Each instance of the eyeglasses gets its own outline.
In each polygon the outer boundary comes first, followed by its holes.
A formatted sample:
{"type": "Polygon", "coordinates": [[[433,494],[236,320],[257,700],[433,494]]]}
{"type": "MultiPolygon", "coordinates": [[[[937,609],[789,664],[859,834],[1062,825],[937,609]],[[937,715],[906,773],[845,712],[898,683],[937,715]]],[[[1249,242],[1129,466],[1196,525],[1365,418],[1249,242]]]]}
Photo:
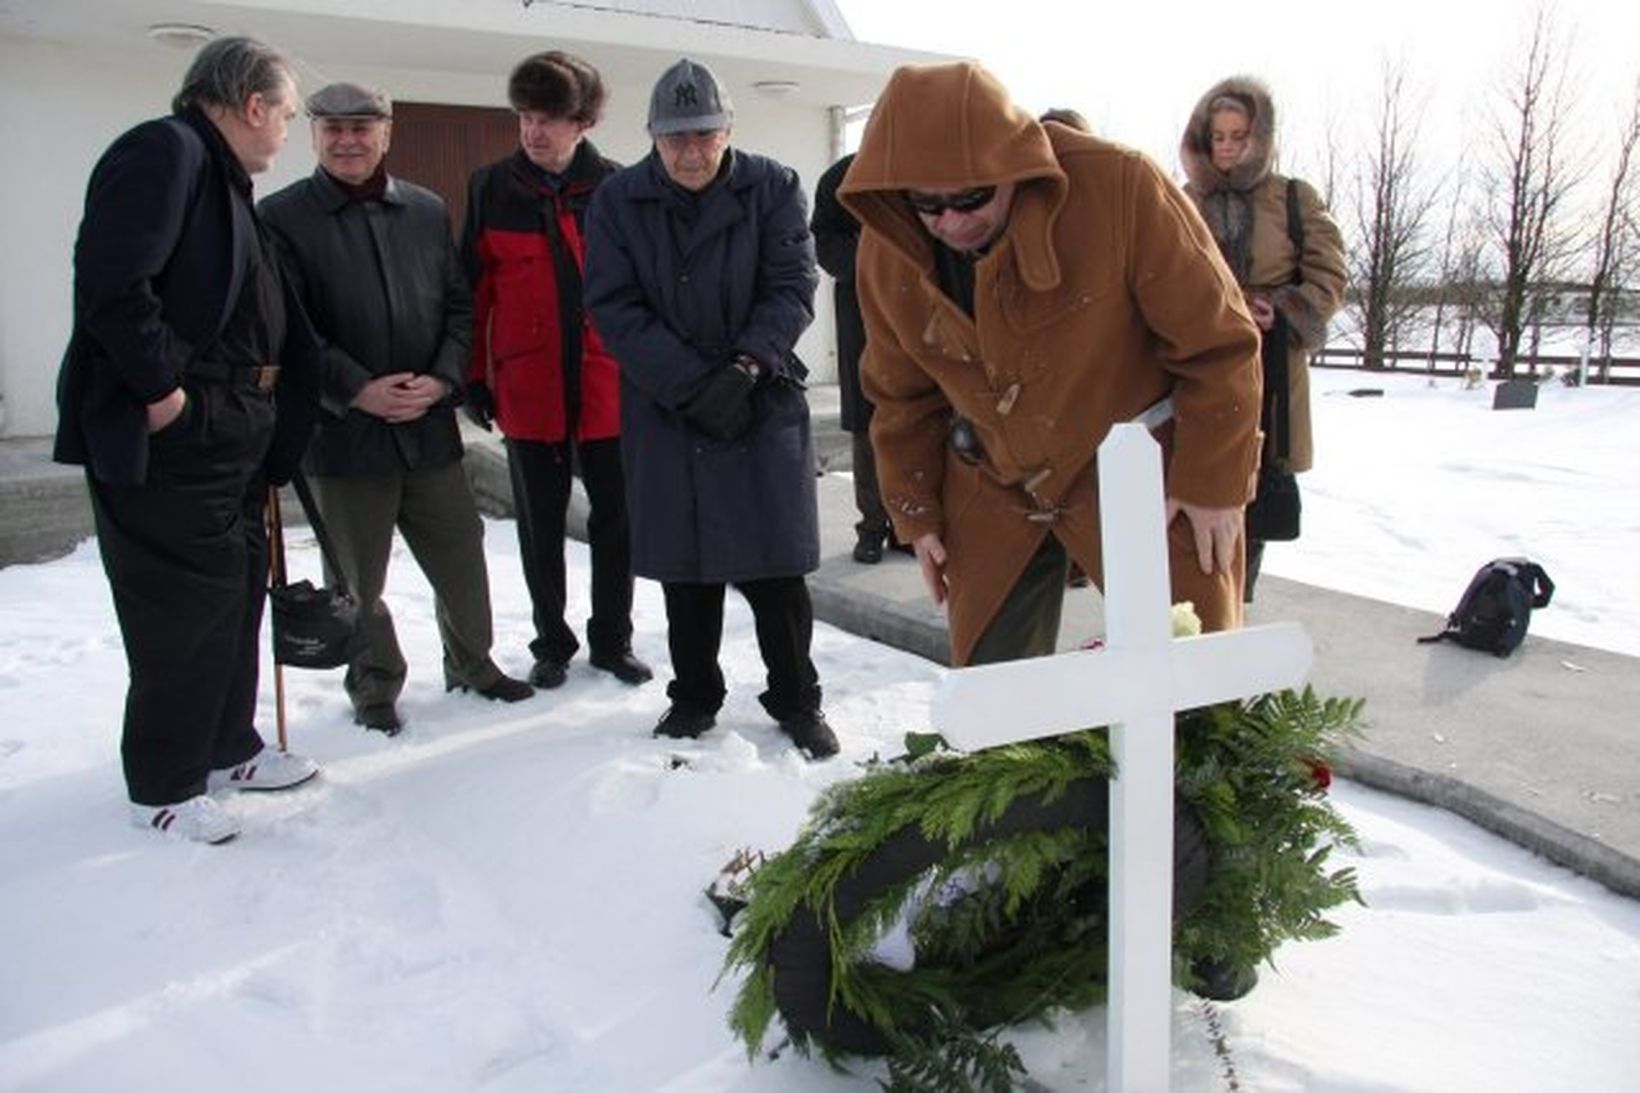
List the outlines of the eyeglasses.
{"type": "Polygon", "coordinates": [[[940,196],[908,191],[905,196],[908,203],[917,214],[933,218],[938,217],[948,210],[964,214],[975,212],[992,201],[997,191],[996,185],[970,188],[948,196],[940,196]]]}

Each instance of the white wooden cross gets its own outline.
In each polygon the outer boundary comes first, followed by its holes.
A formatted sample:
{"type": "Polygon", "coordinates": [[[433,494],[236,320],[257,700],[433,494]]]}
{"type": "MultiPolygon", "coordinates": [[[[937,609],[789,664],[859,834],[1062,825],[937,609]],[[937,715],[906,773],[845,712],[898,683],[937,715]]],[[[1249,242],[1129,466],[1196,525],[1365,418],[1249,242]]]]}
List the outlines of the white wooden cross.
{"type": "Polygon", "coordinates": [[[1307,676],[1314,654],[1306,632],[1293,622],[1177,639],[1172,638],[1160,451],[1146,427],[1138,422],[1117,425],[1099,448],[1106,638],[1103,648],[948,672],[933,700],[933,727],[952,744],[971,751],[1023,740],[1108,725],[1115,768],[1110,806],[1110,907],[1107,1087],[1113,1093],[1146,1093],[1168,1089],[1170,1065],[1174,742],[1175,712],[1296,686],[1307,676]]]}

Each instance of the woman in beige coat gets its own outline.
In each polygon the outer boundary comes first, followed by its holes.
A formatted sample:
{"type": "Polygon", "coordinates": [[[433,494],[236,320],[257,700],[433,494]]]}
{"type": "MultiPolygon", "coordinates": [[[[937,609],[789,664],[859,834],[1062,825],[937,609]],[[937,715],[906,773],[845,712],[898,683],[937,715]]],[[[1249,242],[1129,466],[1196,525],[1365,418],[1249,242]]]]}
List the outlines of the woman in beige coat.
{"type": "MultiPolygon", "coordinates": [[[[1240,287],[1265,341],[1264,465],[1296,473],[1310,469],[1313,461],[1308,367],[1310,354],[1324,343],[1328,323],[1341,305],[1347,276],[1342,238],[1318,193],[1308,183],[1276,173],[1275,111],[1268,88],[1254,77],[1236,76],[1217,82],[1196,104],[1179,149],[1187,180],[1186,191],[1194,199],[1240,287]]],[[[1244,596],[1250,603],[1265,543],[1248,535],[1244,596]]]]}

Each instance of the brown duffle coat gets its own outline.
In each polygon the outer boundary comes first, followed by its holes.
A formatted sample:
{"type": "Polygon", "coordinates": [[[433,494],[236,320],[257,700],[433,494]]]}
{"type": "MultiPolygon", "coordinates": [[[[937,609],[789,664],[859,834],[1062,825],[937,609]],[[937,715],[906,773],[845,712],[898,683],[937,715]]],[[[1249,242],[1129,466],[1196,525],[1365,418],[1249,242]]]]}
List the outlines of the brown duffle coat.
{"type": "MultiPolygon", "coordinates": [[[[879,100],[840,194],[863,225],[856,280],[867,332],[862,383],[877,408],[872,427],[883,497],[901,541],[936,531],[946,544],[953,663],[963,664],[1046,535],[1053,534],[1091,575],[1099,575],[1095,450],[1111,428],[1170,396],[1177,416],[1160,433],[1168,495],[1204,506],[1237,507],[1248,501],[1257,463],[1260,384],[1257,331],[1200,215],[1152,161],[1136,152],[1063,127],[1044,127],[1014,105],[985,69],[965,63],[898,69],[879,100]],[[1010,222],[976,265],[973,318],[940,290],[930,238],[903,198],[903,190],[967,187],[1016,182],[1010,222]],[[987,456],[973,467],[948,450],[947,431],[953,411],[971,421],[987,456]]],[[[1240,622],[1240,568],[1204,577],[1196,561],[1192,529],[1182,514],[1168,530],[1173,598],[1192,601],[1210,630],[1240,622]]]]}

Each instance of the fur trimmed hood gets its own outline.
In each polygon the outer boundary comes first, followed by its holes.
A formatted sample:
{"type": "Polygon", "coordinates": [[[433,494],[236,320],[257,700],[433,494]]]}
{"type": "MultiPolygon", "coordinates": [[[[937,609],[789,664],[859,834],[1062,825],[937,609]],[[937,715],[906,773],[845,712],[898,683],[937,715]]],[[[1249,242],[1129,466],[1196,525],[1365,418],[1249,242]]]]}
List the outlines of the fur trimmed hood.
{"type": "Polygon", "coordinates": [[[1181,140],[1180,160],[1191,188],[1199,195],[1206,196],[1224,188],[1245,192],[1257,186],[1272,170],[1276,161],[1276,114],[1269,88],[1256,77],[1240,75],[1220,80],[1198,100],[1181,140]],[[1211,105],[1222,97],[1229,97],[1241,103],[1248,111],[1251,127],[1248,149],[1243,161],[1226,174],[1214,167],[1211,155],[1211,105]]]}

